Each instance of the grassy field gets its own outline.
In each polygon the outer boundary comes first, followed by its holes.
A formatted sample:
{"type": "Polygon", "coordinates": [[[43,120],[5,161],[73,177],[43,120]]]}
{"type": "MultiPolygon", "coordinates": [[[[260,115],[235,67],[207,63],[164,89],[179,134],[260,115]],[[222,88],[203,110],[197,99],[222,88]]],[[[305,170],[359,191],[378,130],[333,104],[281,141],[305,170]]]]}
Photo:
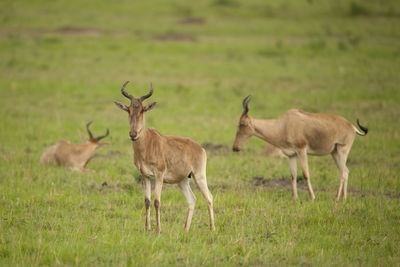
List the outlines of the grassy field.
{"type": "MultiPolygon", "coordinates": [[[[267,2],[259,0],[162,1],[19,1],[5,0],[0,2],[0,266],[72,265],[81,266],[182,265],[229,266],[234,265],[399,266],[400,252],[400,2],[393,0],[346,1],[280,0],[267,2]],[[162,134],[187,136],[208,147],[208,183],[214,197],[216,232],[209,233],[206,202],[192,181],[192,187],[198,199],[190,232],[183,232],[187,206],[183,196],[175,186],[166,186],[162,194],[161,207],[162,235],[144,231],[144,199],[140,183],[140,174],[133,165],[127,116],[113,104],[113,100],[127,101],[120,93],[120,87],[126,79],[131,81],[126,90],[136,96],[146,94],[152,81],[155,91],[151,100],[159,102],[154,109],[146,114],[147,126],[157,128],[162,134]],[[307,190],[300,190],[298,204],[291,201],[288,161],[263,156],[264,141],[252,138],[241,153],[233,154],[230,149],[242,109],[241,102],[248,93],[253,95],[249,114],[256,117],[273,118],[293,107],[312,112],[340,114],[354,123],[358,119],[371,130],[366,137],[357,137],[349,157],[349,197],[347,202],[334,203],[335,192],[339,183],[338,172],[330,156],[309,158],[311,179],[316,195],[315,204],[310,203],[307,190]],[[46,147],[61,139],[80,142],[77,130],[84,131],[85,124],[93,119],[92,131],[97,136],[109,128],[111,146],[98,150],[98,155],[87,166],[95,172],[73,172],[54,166],[39,166],[39,157],[46,147]]],[[[304,180],[299,176],[299,187],[304,189],[304,180]]],[[[151,221],[154,229],[154,208],[151,221]]]]}

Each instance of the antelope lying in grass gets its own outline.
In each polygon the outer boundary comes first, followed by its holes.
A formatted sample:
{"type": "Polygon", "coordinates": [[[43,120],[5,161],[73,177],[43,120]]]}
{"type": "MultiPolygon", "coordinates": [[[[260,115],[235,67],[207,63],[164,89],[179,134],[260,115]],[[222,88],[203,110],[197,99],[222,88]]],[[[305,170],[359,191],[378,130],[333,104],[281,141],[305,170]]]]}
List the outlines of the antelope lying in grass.
{"type": "Polygon", "coordinates": [[[189,178],[193,177],[207,202],[210,222],[210,229],[214,231],[213,198],[207,186],[206,173],[206,163],[207,159],[205,150],[198,144],[190,139],[176,136],[166,136],[161,134],[154,129],[145,127],[145,118],[144,113],[150,110],[155,106],[156,101],[144,107],[143,101],[148,98],[153,94],[153,90],[152,85],[149,93],[139,98],[136,98],[126,92],[125,87],[129,81],[124,83],[121,89],[122,94],[132,102],[127,106],[119,102],[114,103],[121,109],[128,112],[130,128],[129,135],[131,140],[134,153],[134,164],[141,173],[143,177],[142,182],[145,196],[146,218],[145,224],[146,230],[150,230],[150,216],[151,188],[150,177],[155,177],[155,197],[154,204],[156,212],[156,220],[157,224],[156,233],[160,234],[161,229],[160,220],[160,200],[163,183],[174,184],[178,184],[179,188],[185,197],[188,204],[188,212],[185,227],[185,231],[189,230],[196,201],[196,198],[190,187],[189,178]]]}
{"type": "Polygon", "coordinates": [[[59,141],[54,145],[46,149],[46,150],[42,155],[40,159],[40,164],[57,164],[64,167],[77,171],[82,171],[95,154],[95,150],[100,147],[110,144],[109,142],[98,142],[102,139],[109,135],[109,129],[104,136],[93,137],[93,135],[89,129],[89,127],[92,122],[89,122],[86,126],[87,131],[89,135],[89,139],[79,132],[82,139],[85,143],[81,144],[72,144],[66,141],[59,141]]]}
{"type": "Polygon", "coordinates": [[[356,134],[363,136],[367,135],[368,129],[360,125],[357,118],[357,124],[363,132],[361,132],[345,118],[336,115],[309,113],[294,109],[288,111],[280,117],[275,119],[258,119],[247,115],[248,111],[248,104],[251,98],[248,95],[243,101],[243,106],[244,110],[240,118],[235,140],[233,146],[233,151],[239,151],[243,145],[250,137],[254,135],[281,149],[284,154],[288,157],[291,172],[293,197],[294,201],[298,199],[296,179],[297,177],[297,169],[296,158],[299,158],[303,174],[306,180],[310,197],[313,202],[315,198],[311,184],[308,165],[307,154],[320,156],[324,155],[331,154],[340,172],[340,183],[335,200],[339,200],[343,190],[343,198],[346,199],[347,195],[348,169],[346,165],[347,158],[354,140],[356,134]]]}

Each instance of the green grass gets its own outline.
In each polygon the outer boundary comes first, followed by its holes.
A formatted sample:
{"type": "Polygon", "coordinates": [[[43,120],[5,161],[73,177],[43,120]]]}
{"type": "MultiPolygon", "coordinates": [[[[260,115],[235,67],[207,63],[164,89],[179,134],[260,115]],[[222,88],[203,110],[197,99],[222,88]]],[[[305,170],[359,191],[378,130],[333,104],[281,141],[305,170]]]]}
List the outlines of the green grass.
{"type": "MultiPolygon", "coordinates": [[[[71,265],[83,266],[178,265],[206,266],[257,265],[344,265],[397,266],[400,261],[400,180],[400,108],[400,4],[395,0],[373,1],[261,1],[217,0],[192,3],[185,1],[96,1],[7,1],[0,2],[0,266],[71,265]],[[208,151],[208,182],[215,201],[216,232],[208,231],[208,216],[205,201],[193,183],[192,187],[198,199],[190,232],[183,232],[187,206],[183,196],[175,186],[167,186],[163,192],[161,204],[162,236],[144,232],[144,202],[138,172],[133,164],[127,116],[113,105],[113,100],[126,101],[119,92],[125,80],[131,81],[126,90],[136,96],[146,94],[152,81],[155,91],[152,100],[158,102],[155,109],[146,114],[147,126],[156,128],[163,134],[187,136],[202,144],[211,143],[232,147],[243,98],[251,93],[250,114],[256,117],[274,118],[292,107],[312,112],[340,114],[354,123],[357,118],[371,129],[367,137],[357,137],[349,157],[349,199],[336,205],[333,200],[339,182],[338,173],[331,157],[309,157],[312,182],[317,200],[311,204],[306,190],[299,191],[300,203],[292,203],[290,188],[267,188],[255,185],[254,178],[275,179],[290,176],[287,161],[265,157],[262,153],[264,143],[256,138],[250,139],[242,153],[208,151]],[[39,166],[39,157],[46,147],[61,139],[80,142],[77,132],[91,119],[93,134],[102,134],[109,127],[112,145],[97,151],[104,157],[96,157],[87,166],[96,172],[75,173],[53,166],[39,166]],[[192,18],[200,22],[189,24],[182,22],[192,18]],[[101,187],[105,180],[110,186],[101,187]]],[[[154,229],[154,208],[151,221],[154,229]]]]}

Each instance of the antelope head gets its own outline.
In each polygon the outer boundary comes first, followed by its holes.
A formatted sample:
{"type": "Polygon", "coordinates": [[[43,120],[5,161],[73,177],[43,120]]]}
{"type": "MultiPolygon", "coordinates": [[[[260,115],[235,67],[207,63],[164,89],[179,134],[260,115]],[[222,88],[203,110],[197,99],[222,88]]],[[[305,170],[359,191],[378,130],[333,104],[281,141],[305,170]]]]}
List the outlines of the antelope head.
{"type": "Polygon", "coordinates": [[[147,94],[138,98],[136,98],[126,92],[125,88],[129,81],[126,81],[123,85],[121,89],[122,95],[129,99],[131,102],[129,106],[127,106],[117,101],[113,101],[119,108],[129,113],[129,120],[130,128],[129,135],[131,140],[134,141],[138,140],[141,136],[145,127],[145,123],[144,112],[151,110],[156,104],[156,101],[146,106],[143,105],[143,101],[148,98],[153,94],[153,88],[151,83],[151,87],[150,92],[147,94]]]}
{"type": "Polygon", "coordinates": [[[241,116],[239,120],[239,124],[237,129],[236,134],[235,140],[232,148],[234,152],[238,152],[244,144],[254,133],[254,127],[253,122],[251,117],[247,115],[248,111],[249,111],[248,107],[248,103],[249,103],[251,99],[251,95],[249,95],[243,100],[242,104],[244,109],[241,116]]]}
{"type": "Polygon", "coordinates": [[[109,129],[107,129],[106,133],[107,134],[96,137],[95,138],[89,128],[90,124],[91,126],[92,121],[91,121],[86,124],[86,126],[87,132],[89,136],[89,138],[88,138],[85,136],[79,131],[80,136],[84,143],[96,145],[96,148],[111,144],[108,142],[100,142],[100,140],[108,136],[109,134],[109,129]]]}

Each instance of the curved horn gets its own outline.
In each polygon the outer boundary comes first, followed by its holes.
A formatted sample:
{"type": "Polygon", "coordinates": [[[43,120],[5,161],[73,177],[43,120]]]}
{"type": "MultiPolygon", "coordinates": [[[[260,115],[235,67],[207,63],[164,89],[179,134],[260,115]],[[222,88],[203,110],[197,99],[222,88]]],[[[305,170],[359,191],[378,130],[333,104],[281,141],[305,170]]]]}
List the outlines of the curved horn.
{"type": "Polygon", "coordinates": [[[121,89],[122,94],[127,98],[131,100],[133,99],[133,96],[127,93],[125,90],[126,85],[130,82],[128,81],[126,81],[123,85],[121,89]]]}
{"type": "Polygon", "coordinates": [[[242,114],[243,115],[247,115],[248,111],[249,111],[248,107],[248,103],[250,102],[252,96],[250,95],[248,95],[243,101],[242,103],[244,110],[242,114]]]}
{"type": "Polygon", "coordinates": [[[99,141],[104,138],[108,136],[109,134],[109,129],[107,129],[106,134],[95,138],[97,139],[95,140],[99,141]]]}
{"type": "Polygon", "coordinates": [[[152,83],[150,84],[151,88],[149,93],[141,97],[140,96],[140,101],[143,101],[148,98],[152,95],[154,90],[153,89],[152,83]]]}
{"type": "Polygon", "coordinates": [[[93,121],[91,121],[87,123],[86,128],[90,138],[91,138],[92,140],[93,136],[90,130],[89,131],[89,127],[93,121]]]}

